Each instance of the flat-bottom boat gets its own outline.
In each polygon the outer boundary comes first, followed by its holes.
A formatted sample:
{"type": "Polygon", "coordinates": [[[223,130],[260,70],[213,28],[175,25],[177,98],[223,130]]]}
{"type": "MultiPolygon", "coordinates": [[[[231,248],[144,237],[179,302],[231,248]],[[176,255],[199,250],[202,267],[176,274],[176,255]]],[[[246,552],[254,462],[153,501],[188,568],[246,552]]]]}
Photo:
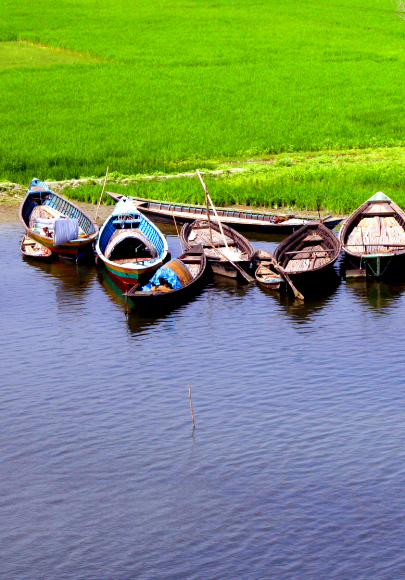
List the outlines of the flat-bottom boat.
{"type": "Polygon", "coordinates": [[[123,287],[127,288],[136,285],[139,279],[146,280],[164,263],[168,255],[168,248],[166,239],[160,230],[138,211],[131,198],[122,198],[116,205],[112,213],[102,226],[96,245],[96,250],[98,258],[103,261],[109,273],[116,278],[123,287]]]}
{"type": "Polygon", "coordinates": [[[314,277],[315,274],[324,274],[327,269],[332,267],[339,256],[341,250],[341,246],[337,237],[326,227],[322,223],[318,221],[303,226],[279,244],[274,253],[274,257],[277,263],[281,265],[287,275],[295,282],[299,280],[306,282],[314,277]]]}
{"type": "Polygon", "coordinates": [[[151,280],[143,286],[140,283],[133,287],[125,294],[135,307],[141,307],[145,305],[162,306],[170,306],[187,300],[196,294],[202,287],[205,282],[207,273],[207,260],[202,247],[197,247],[184,253],[176,259],[167,262],[164,266],[157,270],[151,280]]]}
{"type": "Polygon", "coordinates": [[[52,251],[48,248],[42,245],[28,236],[24,236],[22,240],[20,248],[24,256],[38,260],[46,261],[50,261],[52,258],[52,251]]]}
{"type": "MultiPolygon", "coordinates": [[[[289,234],[306,224],[317,220],[313,218],[291,215],[285,215],[247,210],[240,210],[233,208],[217,208],[217,213],[222,222],[238,231],[284,234],[289,234]]],[[[175,219],[178,224],[190,223],[196,220],[204,219],[207,213],[207,208],[203,206],[133,197],[134,202],[142,213],[154,222],[173,224],[175,219]]],[[[326,216],[323,220],[324,225],[331,230],[341,222],[342,218],[330,216],[326,216]]],[[[107,192],[116,202],[121,198],[122,194],[107,192]]],[[[215,219],[214,211],[209,209],[211,219],[215,219]]]]}
{"type": "Polygon", "coordinates": [[[238,275],[238,270],[231,264],[233,262],[243,269],[249,269],[254,252],[254,249],[250,242],[243,236],[225,224],[221,224],[224,234],[225,242],[218,223],[211,221],[197,220],[190,224],[186,223],[182,228],[180,236],[182,242],[185,248],[189,250],[197,246],[202,246],[208,261],[211,266],[214,273],[219,275],[236,278],[238,275]]]}
{"type": "Polygon", "coordinates": [[[19,219],[26,232],[27,236],[47,248],[53,253],[62,255],[76,259],[76,261],[89,255],[93,256],[92,245],[98,234],[98,227],[93,219],[76,205],[69,200],[52,191],[46,183],[35,178],[31,182],[26,195],[20,205],[19,212],[19,219]]]}
{"type": "Polygon", "coordinates": [[[349,265],[356,270],[375,277],[379,277],[385,274],[389,268],[394,273],[393,267],[400,259],[405,260],[405,212],[387,196],[379,191],[365,202],[346,219],[339,233],[339,237],[349,265]]]}

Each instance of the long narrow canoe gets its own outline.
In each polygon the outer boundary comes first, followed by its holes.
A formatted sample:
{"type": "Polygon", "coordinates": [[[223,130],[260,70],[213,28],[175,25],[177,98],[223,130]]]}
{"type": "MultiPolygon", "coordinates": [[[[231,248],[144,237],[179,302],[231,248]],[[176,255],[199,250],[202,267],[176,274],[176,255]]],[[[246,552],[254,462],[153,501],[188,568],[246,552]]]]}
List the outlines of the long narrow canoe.
{"type": "MultiPolygon", "coordinates": [[[[239,231],[289,234],[305,224],[317,220],[301,217],[277,215],[264,212],[257,212],[245,210],[238,210],[223,208],[217,208],[217,212],[222,222],[239,231]]],[[[207,210],[205,206],[175,203],[133,197],[134,202],[143,214],[156,223],[167,223],[174,224],[174,217],[177,223],[181,224],[190,223],[198,219],[204,219],[207,215],[207,210]]],[[[324,225],[330,229],[334,229],[343,219],[327,215],[323,220],[324,225]]],[[[123,195],[110,192],[106,192],[117,202],[123,195]]],[[[215,217],[212,209],[210,209],[211,216],[215,217]]]]}
{"type": "Polygon", "coordinates": [[[49,249],[54,254],[59,254],[78,259],[85,256],[89,251],[98,234],[99,229],[94,220],[86,213],[73,203],[62,196],[52,191],[46,183],[35,178],[31,181],[26,195],[20,205],[19,212],[19,219],[25,230],[28,237],[49,249]],[[54,226],[56,220],[61,220],[65,218],[78,221],[77,237],[58,245],[54,245],[54,226]]]}
{"type": "Polygon", "coordinates": [[[250,242],[243,236],[225,224],[222,224],[223,231],[228,248],[226,248],[218,223],[201,220],[197,220],[192,223],[184,224],[181,230],[180,237],[184,247],[188,250],[201,245],[214,273],[228,277],[236,278],[238,273],[237,269],[232,265],[231,261],[235,263],[243,269],[248,269],[252,260],[254,253],[254,249],[250,242]]]}
{"type": "Polygon", "coordinates": [[[297,277],[303,278],[313,274],[323,272],[327,268],[332,266],[338,258],[341,251],[341,246],[337,237],[327,228],[322,223],[318,221],[303,226],[283,241],[276,249],[274,253],[274,258],[284,269],[287,274],[293,279],[297,277]]]}
{"type": "Polygon", "coordinates": [[[378,192],[366,201],[347,218],[339,233],[339,238],[348,261],[355,268],[365,268],[368,275],[379,277],[383,275],[393,260],[405,255],[405,212],[382,192],[378,192]]]}
{"type": "Polygon", "coordinates": [[[110,216],[101,227],[96,246],[96,251],[99,259],[103,261],[109,273],[125,287],[137,285],[139,279],[149,279],[153,272],[162,266],[168,255],[168,246],[165,238],[158,228],[139,212],[132,199],[123,197],[119,200],[110,216]]]}

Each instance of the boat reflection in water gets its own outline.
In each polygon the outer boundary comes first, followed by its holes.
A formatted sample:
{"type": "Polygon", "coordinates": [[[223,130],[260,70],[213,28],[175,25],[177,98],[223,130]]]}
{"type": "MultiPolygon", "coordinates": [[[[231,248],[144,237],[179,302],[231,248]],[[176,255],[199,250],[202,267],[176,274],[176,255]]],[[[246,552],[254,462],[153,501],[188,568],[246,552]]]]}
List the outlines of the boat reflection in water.
{"type": "Polygon", "coordinates": [[[189,303],[198,300],[204,290],[195,297],[183,302],[175,307],[169,305],[168,307],[163,306],[159,308],[153,308],[153,310],[140,308],[138,310],[132,307],[131,303],[124,294],[126,290],[118,285],[114,279],[110,275],[104,266],[98,270],[98,279],[101,286],[111,302],[119,306],[122,312],[127,315],[126,318],[127,324],[131,334],[138,334],[147,328],[160,323],[175,313],[177,314],[187,307],[189,303]]]}
{"type": "Polygon", "coordinates": [[[63,304],[63,300],[72,301],[73,297],[77,301],[82,302],[96,277],[96,269],[93,265],[84,263],[79,265],[72,261],[64,258],[60,258],[49,262],[33,260],[22,255],[23,260],[29,267],[34,269],[39,272],[44,277],[50,277],[56,292],[57,299],[63,304]]]}
{"type": "Polygon", "coordinates": [[[395,306],[405,292],[405,280],[399,281],[386,281],[381,279],[365,278],[353,278],[346,281],[347,290],[353,294],[371,309],[384,313],[388,313],[393,306],[395,306]]]}
{"type": "Polygon", "coordinates": [[[280,309],[286,313],[290,317],[296,321],[304,321],[312,317],[327,307],[330,302],[333,298],[341,283],[341,278],[334,269],[328,275],[322,278],[322,283],[315,285],[300,285],[299,289],[303,294],[306,300],[300,300],[295,298],[291,291],[282,291],[267,289],[261,286],[260,291],[272,297],[280,305],[280,309]]]}

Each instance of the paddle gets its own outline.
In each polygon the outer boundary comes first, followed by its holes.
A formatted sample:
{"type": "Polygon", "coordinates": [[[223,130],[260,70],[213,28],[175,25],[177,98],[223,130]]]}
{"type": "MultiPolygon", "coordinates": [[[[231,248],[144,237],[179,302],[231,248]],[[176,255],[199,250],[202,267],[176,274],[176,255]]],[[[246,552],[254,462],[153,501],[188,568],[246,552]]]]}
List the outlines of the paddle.
{"type": "Polygon", "coordinates": [[[216,252],[231,264],[242,276],[246,281],[250,283],[255,281],[256,280],[247,273],[238,265],[232,261],[224,254],[217,248],[212,244],[210,242],[210,244],[214,250],[216,252]]]}
{"type": "Polygon", "coordinates": [[[288,275],[284,269],[281,265],[277,263],[274,257],[271,252],[267,251],[270,257],[271,262],[274,268],[283,278],[293,291],[295,298],[302,300],[304,300],[304,296],[298,291],[292,282],[288,275]]]}

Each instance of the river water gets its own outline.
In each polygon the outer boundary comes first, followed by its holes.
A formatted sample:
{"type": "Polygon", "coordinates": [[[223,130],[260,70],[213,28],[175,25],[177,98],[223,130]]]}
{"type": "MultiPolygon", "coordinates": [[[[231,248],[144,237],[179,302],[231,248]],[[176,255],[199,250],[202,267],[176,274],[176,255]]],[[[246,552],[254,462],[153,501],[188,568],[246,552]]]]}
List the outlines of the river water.
{"type": "MultiPolygon", "coordinates": [[[[405,577],[405,448],[404,355],[405,285],[380,282],[339,283],[303,304],[255,286],[217,278],[194,301],[162,315],[125,314],[125,303],[103,270],[75,265],[63,260],[46,266],[23,260],[18,247],[22,232],[18,223],[0,226],[1,273],[0,424],[0,579],[11,580],[193,580],[213,579],[332,580],[397,580],[405,577]],[[191,383],[196,429],[193,436],[187,383],[191,383]]],[[[171,252],[176,256],[180,249],[172,228],[165,227],[171,252]]],[[[277,238],[253,239],[255,247],[275,248],[277,238]]]]}

